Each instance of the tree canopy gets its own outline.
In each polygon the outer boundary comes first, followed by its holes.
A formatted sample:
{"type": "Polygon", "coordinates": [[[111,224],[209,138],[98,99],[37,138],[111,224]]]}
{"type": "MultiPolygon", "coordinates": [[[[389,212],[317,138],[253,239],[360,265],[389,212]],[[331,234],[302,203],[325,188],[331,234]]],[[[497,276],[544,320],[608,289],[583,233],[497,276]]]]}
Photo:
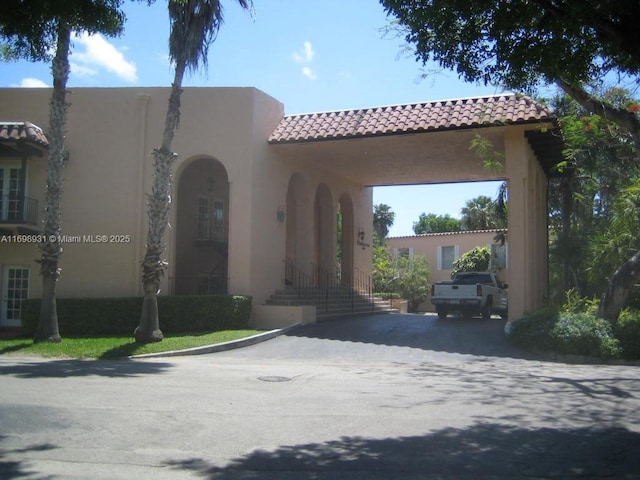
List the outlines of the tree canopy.
{"type": "Polygon", "coordinates": [[[614,71],[632,75],[640,74],[640,37],[637,32],[640,21],[640,4],[634,0],[518,0],[510,1],[480,0],[380,0],[387,12],[394,15],[402,26],[407,27],[406,40],[416,46],[416,55],[423,61],[435,60],[443,67],[456,70],[466,81],[477,81],[526,90],[542,81],[552,83],[562,79],[570,83],[579,84],[614,71]]]}
{"type": "Polygon", "coordinates": [[[0,16],[0,36],[3,42],[2,54],[5,59],[15,59],[22,58],[34,61],[50,60],[53,55],[51,47],[57,44],[59,25],[64,24],[70,31],[83,31],[90,34],[99,32],[109,36],[115,36],[123,31],[125,15],[120,8],[125,0],[3,0],[0,16]]]}
{"type": "Polygon", "coordinates": [[[417,221],[413,223],[413,232],[417,235],[432,233],[453,232],[461,230],[461,222],[459,219],[452,217],[448,214],[442,215],[437,215],[433,213],[425,214],[427,213],[421,213],[417,221]]]}

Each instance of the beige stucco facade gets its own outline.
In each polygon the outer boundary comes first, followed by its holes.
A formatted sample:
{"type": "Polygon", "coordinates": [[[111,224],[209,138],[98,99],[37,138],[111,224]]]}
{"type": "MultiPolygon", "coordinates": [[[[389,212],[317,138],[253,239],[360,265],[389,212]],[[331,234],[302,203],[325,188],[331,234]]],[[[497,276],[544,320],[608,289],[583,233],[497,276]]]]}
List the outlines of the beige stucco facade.
{"type": "MultiPolygon", "coordinates": [[[[502,245],[494,240],[500,230],[483,230],[481,231],[468,231],[426,234],[422,235],[391,237],[387,238],[387,247],[390,254],[394,258],[400,255],[413,256],[425,256],[429,263],[431,284],[443,281],[451,280],[452,262],[459,258],[467,252],[478,246],[487,246],[492,253],[492,259],[489,268],[505,283],[510,276],[508,243],[502,245]]],[[[419,306],[419,311],[435,312],[435,310],[429,298],[419,306]]]]}
{"type": "MultiPolygon", "coordinates": [[[[284,106],[277,100],[254,88],[186,88],[182,96],[182,119],[172,147],[179,155],[175,165],[173,207],[166,239],[168,267],[161,294],[220,292],[251,295],[255,306],[264,304],[270,295],[286,284],[286,262],[312,277],[314,270],[336,270],[336,213],[343,211],[342,276],[371,274],[372,186],[502,179],[509,181],[509,285],[523,287],[510,288],[510,319],[542,306],[546,296],[546,176],[525,136],[531,125],[496,126],[481,130],[505,156],[505,170],[501,175],[490,174],[468,148],[476,129],[271,145],[267,140],[284,116],[284,106]]],[[[145,195],[151,191],[152,167],[151,150],[160,144],[169,88],[74,88],[69,97],[67,149],[62,227],[65,241],[58,297],[141,296],[140,266],[143,255],[147,221],[145,195]]],[[[28,121],[47,128],[50,89],[0,89],[0,121],[28,121]]],[[[1,292],[6,292],[6,272],[15,266],[29,269],[28,296],[38,298],[41,290],[34,244],[0,243],[1,292]]],[[[26,193],[38,202],[40,223],[44,201],[45,158],[27,158],[26,193]]],[[[22,229],[6,223],[0,226],[0,234],[16,234],[22,229]]],[[[20,159],[0,157],[1,166],[20,159]]]]}

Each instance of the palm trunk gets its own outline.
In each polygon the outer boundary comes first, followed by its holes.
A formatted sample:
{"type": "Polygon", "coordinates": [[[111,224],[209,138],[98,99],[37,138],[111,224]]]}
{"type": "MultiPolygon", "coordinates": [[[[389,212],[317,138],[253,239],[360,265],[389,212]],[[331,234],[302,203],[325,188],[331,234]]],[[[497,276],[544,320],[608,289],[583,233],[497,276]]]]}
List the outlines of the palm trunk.
{"type": "Polygon", "coordinates": [[[164,238],[169,216],[171,204],[171,192],[173,164],[178,155],[170,151],[173,137],[179,125],[181,86],[185,68],[184,64],[177,64],[167,109],[162,146],[153,151],[154,165],[152,193],[148,198],[148,212],[149,222],[147,236],[146,251],[142,266],[142,281],[144,292],[144,296],[140,322],[134,333],[136,341],[144,343],[158,342],[163,340],[163,335],[160,329],[157,300],[157,296],[160,290],[161,279],[167,266],[167,261],[162,258],[165,249],[164,238]]]}
{"type": "Polygon", "coordinates": [[[59,332],[56,305],[56,286],[60,275],[59,260],[62,253],[62,247],[59,241],[61,230],[61,202],[63,186],[63,173],[64,143],[66,127],[66,113],[69,106],[66,102],[66,88],[69,72],[70,29],[65,25],[59,25],[56,51],[52,64],[53,90],[50,103],[49,150],[47,168],[47,177],[44,222],[44,232],[45,242],[40,246],[41,254],[40,264],[43,283],[42,299],[38,327],[34,337],[34,341],[44,341],[57,342],[62,341],[59,332]]]}
{"type": "Polygon", "coordinates": [[[601,300],[598,312],[599,316],[608,320],[612,323],[616,322],[635,284],[640,283],[640,251],[637,252],[619,268],[616,271],[610,279],[608,287],[601,300]]]}

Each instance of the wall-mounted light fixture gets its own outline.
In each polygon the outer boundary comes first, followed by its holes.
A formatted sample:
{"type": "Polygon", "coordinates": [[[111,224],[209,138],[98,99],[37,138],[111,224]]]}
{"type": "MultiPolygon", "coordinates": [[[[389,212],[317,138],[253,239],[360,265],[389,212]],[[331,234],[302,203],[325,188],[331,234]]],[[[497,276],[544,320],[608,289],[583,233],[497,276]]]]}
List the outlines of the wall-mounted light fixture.
{"type": "Polygon", "coordinates": [[[286,217],[285,211],[283,207],[282,206],[278,206],[277,213],[277,218],[278,222],[282,223],[285,221],[286,217]]]}
{"type": "Polygon", "coordinates": [[[207,191],[209,192],[213,191],[214,185],[215,185],[215,181],[213,177],[211,176],[209,176],[206,180],[205,184],[206,188],[207,191]]]}
{"type": "Polygon", "coordinates": [[[358,238],[360,243],[364,242],[365,237],[365,233],[363,228],[360,228],[358,234],[358,238]]]}

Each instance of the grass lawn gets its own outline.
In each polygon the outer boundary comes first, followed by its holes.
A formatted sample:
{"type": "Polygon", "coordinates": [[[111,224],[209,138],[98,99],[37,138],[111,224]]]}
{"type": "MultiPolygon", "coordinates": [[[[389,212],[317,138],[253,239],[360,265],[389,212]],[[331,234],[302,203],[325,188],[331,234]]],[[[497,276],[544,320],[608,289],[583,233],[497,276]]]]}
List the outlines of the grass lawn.
{"type": "Polygon", "coordinates": [[[45,342],[34,344],[30,338],[0,339],[0,355],[13,353],[47,357],[70,358],[93,358],[102,359],[126,357],[132,355],[170,351],[215,344],[252,336],[262,332],[257,330],[227,330],[211,333],[166,335],[162,342],[150,344],[142,344],[136,343],[132,336],[124,337],[99,337],[65,338],[59,343],[49,343],[45,342]]]}

